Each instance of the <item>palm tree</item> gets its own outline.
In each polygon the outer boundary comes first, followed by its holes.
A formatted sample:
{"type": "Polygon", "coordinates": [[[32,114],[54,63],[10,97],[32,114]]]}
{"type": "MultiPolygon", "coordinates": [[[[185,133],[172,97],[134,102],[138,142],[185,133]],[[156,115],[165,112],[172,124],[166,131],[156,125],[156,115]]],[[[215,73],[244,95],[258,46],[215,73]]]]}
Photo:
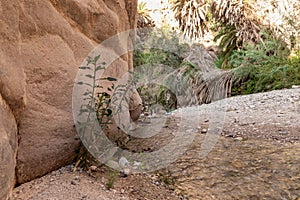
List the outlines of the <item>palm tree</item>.
{"type": "Polygon", "coordinates": [[[175,13],[175,18],[178,20],[180,28],[184,35],[185,36],[189,38],[195,38],[195,39],[203,37],[203,36],[208,29],[209,28],[208,23],[208,16],[209,6],[206,0],[176,0],[172,2],[174,3],[172,8],[175,13]]]}
{"type": "Polygon", "coordinates": [[[247,42],[253,42],[255,43],[261,41],[261,29],[269,29],[275,37],[281,37],[287,43],[290,48],[293,48],[295,42],[299,41],[300,33],[300,21],[297,19],[300,14],[300,0],[257,0],[173,0],[172,3],[175,14],[175,18],[179,21],[179,25],[181,30],[185,36],[196,39],[202,37],[213,25],[217,24],[218,30],[221,30],[217,38],[225,37],[222,43],[226,45],[221,48],[231,49],[230,45],[238,47],[247,42]]]}
{"type": "Polygon", "coordinates": [[[137,10],[138,14],[137,27],[140,28],[144,28],[153,27],[155,26],[154,22],[151,18],[149,14],[150,12],[150,11],[147,7],[146,2],[142,2],[138,4],[138,6],[137,10]]]}
{"type": "MultiPolygon", "coordinates": [[[[226,60],[234,49],[241,47],[244,42],[256,42],[260,40],[260,32],[261,28],[258,19],[253,11],[255,7],[252,0],[173,0],[173,10],[175,14],[175,18],[179,21],[179,25],[182,32],[186,37],[194,39],[200,39],[211,29],[212,25],[218,24],[214,28],[219,31],[215,38],[216,40],[220,39],[219,45],[224,53],[223,57],[226,60]]],[[[231,88],[235,77],[233,71],[228,71],[218,70],[213,63],[197,63],[200,55],[199,56],[199,50],[195,52],[194,59],[190,60],[192,63],[196,63],[201,70],[193,73],[195,76],[188,85],[192,86],[197,101],[191,102],[198,104],[205,103],[226,97],[231,94],[231,88]]],[[[183,75],[187,69],[183,68],[183,75]]],[[[206,60],[204,58],[199,60],[206,60]]]]}
{"type": "Polygon", "coordinates": [[[195,39],[203,37],[206,31],[208,31],[212,23],[213,24],[219,24],[220,27],[225,27],[230,32],[234,31],[235,38],[231,39],[239,42],[252,41],[259,41],[259,33],[261,29],[259,26],[259,23],[254,11],[255,10],[254,1],[250,0],[175,0],[173,3],[173,10],[175,13],[175,17],[179,22],[180,28],[184,35],[195,39]]]}
{"type": "Polygon", "coordinates": [[[281,38],[287,45],[292,51],[296,51],[300,50],[300,43],[299,45],[300,37],[300,23],[299,19],[300,11],[300,0],[284,0],[278,1],[273,0],[269,1],[262,2],[260,0],[257,4],[257,11],[258,9],[257,15],[260,16],[261,21],[263,24],[267,24],[272,31],[273,35],[277,38],[281,38]]]}

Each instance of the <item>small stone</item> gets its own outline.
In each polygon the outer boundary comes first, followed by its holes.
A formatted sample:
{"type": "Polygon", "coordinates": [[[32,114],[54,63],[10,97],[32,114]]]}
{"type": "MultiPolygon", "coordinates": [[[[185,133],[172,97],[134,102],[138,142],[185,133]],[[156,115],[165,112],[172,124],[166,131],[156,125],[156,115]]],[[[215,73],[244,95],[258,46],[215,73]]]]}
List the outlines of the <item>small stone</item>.
{"type": "Polygon", "coordinates": [[[72,185],[76,185],[76,183],[73,179],[71,182],[72,185]]]}
{"type": "Polygon", "coordinates": [[[125,190],[123,189],[121,189],[120,193],[123,194],[125,193],[125,190]]]}
{"type": "Polygon", "coordinates": [[[101,179],[102,184],[103,183],[107,182],[106,181],[106,180],[103,176],[101,179]]]}
{"type": "Polygon", "coordinates": [[[207,133],[207,129],[202,129],[201,132],[203,134],[207,133]]]}
{"type": "Polygon", "coordinates": [[[288,134],[287,133],[286,131],[279,131],[279,134],[284,135],[288,134]]]}
{"type": "Polygon", "coordinates": [[[245,122],[243,122],[238,125],[242,126],[246,126],[250,124],[246,122],[245,122]]]}
{"type": "Polygon", "coordinates": [[[233,134],[229,134],[224,137],[231,137],[231,138],[235,136],[233,134]]]}
{"type": "Polygon", "coordinates": [[[140,162],[134,161],[133,164],[134,166],[138,166],[142,163],[140,162]]]}
{"type": "Polygon", "coordinates": [[[130,169],[128,168],[124,168],[122,171],[122,173],[126,176],[128,176],[130,173],[130,169]]]}
{"type": "Polygon", "coordinates": [[[237,137],[233,140],[238,141],[243,141],[245,139],[242,137],[237,137]]]}
{"type": "Polygon", "coordinates": [[[121,168],[123,168],[128,165],[129,165],[129,161],[124,157],[121,157],[119,161],[119,164],[121,168]]]}
{"type": "Polygon", "coordinates": [[[93,166],[95,165],[91,166],[88,168],[92,171],[96,171],[97,170],[97,166],[93,166]]]}
{"type": "Polygon", "coordinates": [[[228,112],[235,111],[231,108],[229,108],[225,111],[228,112]]]}

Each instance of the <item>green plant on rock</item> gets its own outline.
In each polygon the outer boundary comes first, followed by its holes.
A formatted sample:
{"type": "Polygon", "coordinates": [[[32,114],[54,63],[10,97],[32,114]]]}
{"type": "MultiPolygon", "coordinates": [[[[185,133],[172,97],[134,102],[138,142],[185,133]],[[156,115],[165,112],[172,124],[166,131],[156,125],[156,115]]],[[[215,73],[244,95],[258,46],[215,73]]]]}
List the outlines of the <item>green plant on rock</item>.
{"type": "MultiPolygon", "coordinates": [[[[82,66],[79,68],[85,72],[84,76],[89,80],[85,82],[81,81],[76,83],[76,84],[85,86],[87,89],[84,93],[84,101],[88,103],[81,105],[79,115],[86,115],[86,122],[77,121],[78,131],[82,138],[84,143],[90,143],[96,139],[93,133],[97,122],[103,130],[111,123],[112,114],[112,110],[110,109],[111,97],[107,92],[103,91],[97,92],[97,90],[103,90],[103,87],[99,85],[99,81],[107,80],[113,82],[117,80],[114,77],[98,78],[96,76],[98,72],[105,69],[106,62],[98,63],[100,55],[93,57],[88,57],[86,61],[86,66],[82,66]],[[92,116],[96,114],[96,119],[92,116]],[[90,132],[86,133],[88,129],[90,132]]],[[[78,167],[86,168],[92,163],[96,162],[94,158],[90,154],[83,144],[81,144],[78,156],[77,156],[75,165],[74,170],[78,167]]],[[[107,91],[113,91],[113,86],[107,88],[107,91]]]]}
{"type": "MultiPolygon", "coordinates": [[[[97,97],[95,105],[96,109],[96,115],[100,126],[103,126],[100,128],[104,129],[108,127],[106,126],[109,124],[111,124],[112,112],[113,112],[111,108],[110,109],[111,101],[111,96],[108,92],[104,91],[97,93],[97,97]]],[[[110,92],[112,92],[114,89],[114,85],[111,86],[113,87],[109,87],[106,89],[110,92]]],[[[114,78],[109,77],[108,78],[102,79],[100,80],[111,80],[114,78]]],[[[97,87],[101,88],[103,87],[99,86],[97,87]]],[[[112,80],[115,81],[116,79],[112,80]]]]}

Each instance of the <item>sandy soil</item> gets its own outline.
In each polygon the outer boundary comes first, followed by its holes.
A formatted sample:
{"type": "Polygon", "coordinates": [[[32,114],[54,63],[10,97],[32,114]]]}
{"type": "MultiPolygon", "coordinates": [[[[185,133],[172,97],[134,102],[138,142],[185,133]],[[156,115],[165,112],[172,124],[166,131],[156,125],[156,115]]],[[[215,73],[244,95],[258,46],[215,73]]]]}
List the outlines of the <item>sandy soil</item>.
{"type": "Polygon", "coordinates": [[[45,176],[24,184],[14,189],[13,194],[13,199],[18,200],[96,200],[116,200],[145,199],[179,199],[179,197],[163,183],[158,175],[137,174],[124,177],[119,173],[108,169],[109,168],[103,166],[99,167],[93,166],[93,170],[84,171],[80,169],[74,172],[73,169],[74,165],[70,165],[53,172],[45,176]]]}

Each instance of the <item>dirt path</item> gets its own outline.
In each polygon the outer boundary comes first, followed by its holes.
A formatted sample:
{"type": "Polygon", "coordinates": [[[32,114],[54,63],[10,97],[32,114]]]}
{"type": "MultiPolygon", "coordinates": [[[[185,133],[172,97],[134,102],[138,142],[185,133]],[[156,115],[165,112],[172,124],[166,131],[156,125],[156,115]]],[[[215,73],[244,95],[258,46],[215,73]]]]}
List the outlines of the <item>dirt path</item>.
{"type": "MultiPolygon", "coordinates": [[[[14,192],[15,199],[132,199],[276,199],[285,199],[300,200],[300,89],[290,89],[252,95],[230,98],[212,104],[178,110],[167,116],[161,116],[161,120],[166,120],[158,135],[145,139],[132,139],[126,144],[126,148],[136,151],[155,151],[168,143],[175,137],[173,133],[182,128],[186,136],[195,135],[193,142],[185,153],[177,159],[177,161],[166,168],[152,175],[143,174],[131,175],[125,178],[117,176],[114,185],[115,189],[108,191],[104,186],[109,182],[110,176],[100,168],[90,176],[83,172],[72,173],[63,168],[61,172],[54,172],[47,176],[16,188],[14,192]],[[215,123],[211,122],[218,122],[221,130],[221,136],[217,135],[217,142],[213,149],[204,158],[198,157],[205,139],[215,123]]],[[[152,129],[157,123],[158,117],[152,120],[152,129]]],[[[140,123],[138,129],[143,130],[147,124],[140,123]]],[[[182,146],[182,142],[174,143],[179,150],[182,146]]]]}

